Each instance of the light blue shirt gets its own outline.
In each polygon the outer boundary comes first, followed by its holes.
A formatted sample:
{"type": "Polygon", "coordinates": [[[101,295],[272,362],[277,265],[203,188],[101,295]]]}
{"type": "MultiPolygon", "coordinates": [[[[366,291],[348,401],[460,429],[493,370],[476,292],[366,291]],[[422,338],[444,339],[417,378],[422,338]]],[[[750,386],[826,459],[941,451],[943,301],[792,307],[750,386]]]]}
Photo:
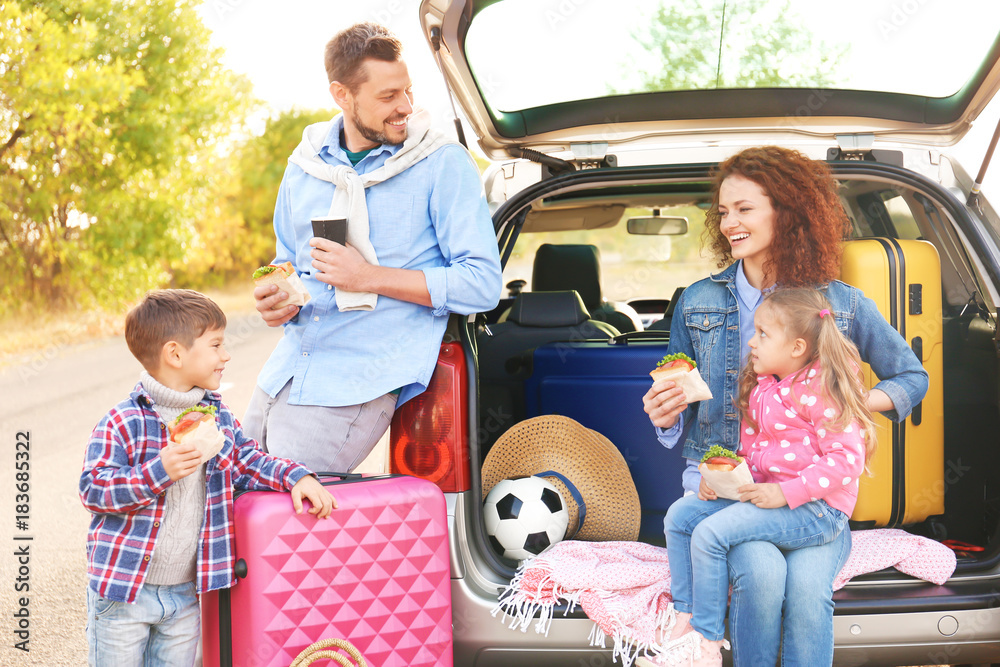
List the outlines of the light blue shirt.
{"type": "Polygon", "coordinates": [[[736,295],[738,299],[741,360],[741,365],[745,365],[749,354],[749,342],[755,333],[754,320],[755,313],[765,294],[771,292],[775,288],[771,287],[764,291],[759,290],[751,285],[748,281],[743,270],[742,260],[739,260],[735,277],[736,295]]]}
{"type": "MultiPolygon", "coordinates": [[[[309,176],[297,165],[288,164],[278,194],[274,217],[276,263],[291,260],[312,298],[284,328],[283,336],[260,373],[257,385],[273,398],[290,379],[289,403],[297,405],[343,406],[363,403],[401,387],[399,405],[425,390],[435,368],[442,339],[450,313],[466,315],[494,309],[503,289],[497,241],[476,167],[467,151],[458,145],[447,145],[394,177],[365,189],[371,241],[381,266],[423,271],[432,304],[428,307],[379,295],[374,311],[338,311],[334,288],[317,280],[310,253],[311,218],[328,215],[335,185],[309,176]]],[[[344,119],[338,115],[318,155],[327,164],[352,166],[339,140],[344,119]]],[[[360,175],[381,167],[402,145],[382,145],[374,149],[353,167],[360,175]]]]}
{"type": "MultiPolygon", "coordinates": [[[[739,310],[739,326],[741,362],[745,364],[749,349],[749,342],[754,334],[754,315],[763,297],[764,293],[751,285],[746,278],[741,259],[736,266],[735,284],[739,310]]],[[[683,432],[684,420],[682,413],[674,426],[669,429],[656,428],[657,437],[662,444],[669,449],[673,449],[679,441],[683,432]]],[[[686,493],[698,493],[701,477],[698,469],[699,462],[688,459],[687,466],[682,474],[682,485],[686,493]]]]}

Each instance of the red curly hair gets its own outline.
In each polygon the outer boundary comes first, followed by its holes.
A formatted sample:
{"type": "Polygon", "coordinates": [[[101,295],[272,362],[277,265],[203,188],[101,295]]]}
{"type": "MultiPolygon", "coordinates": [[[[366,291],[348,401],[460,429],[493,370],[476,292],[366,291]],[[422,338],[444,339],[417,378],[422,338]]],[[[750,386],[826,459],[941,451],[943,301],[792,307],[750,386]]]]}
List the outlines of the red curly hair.
{"type": "Polygon", "coordinates": [[[712,202],[706,216],[706,244],[715,254],[721,267],[733,262],[729,241],[720,230],[719,194],[722,181],[736,173],[756,183],[769,198],[775,214],[773,236],[769,259],[764,266],[765,276],[785,287],[811,287],[828,283],[839,276],[842,242],[852,228],[838,196],[836,183],[828,166],[823,162],[811,159],[797,151],[776,146],[763,146],[745,149],[721,163],[713,173],[712,202]]]}

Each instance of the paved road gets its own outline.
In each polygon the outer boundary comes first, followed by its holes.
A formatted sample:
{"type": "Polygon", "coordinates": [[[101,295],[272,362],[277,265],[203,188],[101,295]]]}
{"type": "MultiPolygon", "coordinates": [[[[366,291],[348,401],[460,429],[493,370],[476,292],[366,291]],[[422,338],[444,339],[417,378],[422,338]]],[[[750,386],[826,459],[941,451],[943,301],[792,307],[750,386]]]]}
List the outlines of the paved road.
{"type": "MultiPolygon", "coordinates": [[[[85,606],[86,567],[85,544],[90,515],[83,509],[76,492],[85,445],[93,428],[107,410],[128,395],[142,369],[131,355],[121,337],[80,345],[59,341],[32,359],[23,359],[0,370],[0,606],[0,665],[65,665],[75,667],[86,665],[85,606]],[[30,433],[30,518],[26,532],[15,529],[15,450],[19,432],[30,433]],[[15,649],[15,617],[20,597],[27,597],[30,623],[29,653],[15,649]],[[28,592],[15,591],[20,565],[14,551],[24,547],[29,549],[28,592]],[[15,541],[15,536],[32,540],[15,541]]],[[[250,397],[257,374],[281,333],[268,328],[254,314],[232,318],[227,333],[232,360],[228,365],[222,384],[226,401],[241,418],[250,397]]]]}

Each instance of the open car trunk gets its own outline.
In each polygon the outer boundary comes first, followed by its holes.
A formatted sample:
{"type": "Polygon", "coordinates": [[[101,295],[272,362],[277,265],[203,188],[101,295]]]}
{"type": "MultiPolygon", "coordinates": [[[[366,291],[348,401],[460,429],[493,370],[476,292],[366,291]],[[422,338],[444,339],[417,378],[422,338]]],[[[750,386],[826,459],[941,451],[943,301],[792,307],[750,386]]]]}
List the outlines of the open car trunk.
{"type": "Polygon", "coordinates": [[[857,577],[836,593],[835,664],[881,665],[998,662],[1000,574],[1000,477],[992,472],[1000,423],[996,329],[1000,292],[1000,228],[996,214],[984,199],[966,206],[973,179],[944,152],[964,135],[1000,88],[1000,41],[992,4],[968,0],[942,5],[923,4],[904,24],[890,22],[902,5],[889,0],[835,8],[805,0],[620,2],[611,13],[598,4],[524,0],[421,0],[422,28],[451,92],[490,159],[507,161],[493,165],[484,177],[511,291],[577,291],[592,320],[571,324],[542,311],[536,320],[511,311],[512,297],[471,323],[454,317],[451,333],[463,341],[470,364],[470,492],[454,497],[453,593],[457,663],[478,665],[543,664],[552,667],[611,663],[584,646],[591,624],[579,611],[562,621],[560,613],[544,638],[492,628],[488,613],[517,566],[495,554],[486,537],[479,471],[490,447],[514,424],[539,414],[563,414],[605,435],[623,453],[643,507],[639,540],[662,545],[662,514],[681,491],[682,457],[660,445],[640,399],[651,383],[648,372],[667,347],[672,311],[681,290],[721,268],[699,253],[710,170],[718,162],[747,146],[777,144],[831,162],[856,239],[886,239],[885,246],[933,247],[941,272],[916,269],[922,284],[942,294],[941,313],[919,337],[935,363],[919,353],[938,387],[917,419],[938,429],[935,437],[884,446],[900,469],[933,457],[935,473],[893,484],[881,523],[932,538],[965,542],[954,577],[940,587],[890,569],[857,577]],[[643,236],[625,233],[629,218],[645,218],[643,236]],[[575,286],[577,261],[598,266],[575,286]],[[930,511],[907,513],[898,506],[903,499],[930,511]]]}
{"type": "MultiPolygon", "coordinates": [[[[993,469],[1000,416],[996,330],[997,287],[1000,283],[997,230],[991,223],[993,210],[970,211],[947,189],[912,170],[874,161],[837,161],[830,163],[841,186],[842,201],[853,223],[853,238],[922,239],[933,244],[941,260],[942,313],[940,327],[943,362],[944,475],[927,493],[944,493],[944,512],[899,528],[939,540],[959,540],[975,547],[959,553],[958,568],[949,593],[891,570],[860,577],[837,594],[838,614],[857,607],[869,610],[927,603],[923,596],[961,606],[983,591],[973,585],[964,590],[962,580],[1000,574],[1000,478],[993,469]],[[865,586],[878,579],[879,587],[865,586]]],[[[655,322],[683,284],[673,284],[649,273],[647,260],[659,261],[668,271],[674,258],[642,258],[624,273],[645,297],[629,300],[649,330],[597,341],[575,332],[555,332],[549,340],[512,341],[504,320],[511,297],[480,320],[474,334],[479,366],[479,450],[473,452],[473,467],[480,466],[489,448],[515,422],[541,414],[563,414],[607,436],[621,450],[636,483],[643,506],[641,540],[663,545],[662,522],[664,509],[681,494],[681,453],[660,447],[640,399],[651,383],[648,372],[665,352],[670,326],[655,322]]],[[[504,279],[529,278],[509,270],[520,246],[533,247],[531,236],[545,229],[547,242],[556,243],[560,229],[588,226],[588,240],[602,249],[602,234],[623,225],[628,211],[695,211],[706,207],[710,164],[694,164],[677,167],[642,167],[582,171],[543,180],[500,205],[493,218],[502,242],[501,254],[508,266],[504,279]]],[[[514,564],[493,554],[482,537],[483,556],[501,578],[512,576],[514,564]]],[[[700,220],[691,220],[689,234],[699,236],[703,227],[700,220]]],[[[958,169],[941,156],[941,171],[958,169]]],[[[950,172],[957,183],[968,178],[959,170],[950,172]]],[[[920,458],[921,451],[908,451],[906,456],[920,458]]]]}

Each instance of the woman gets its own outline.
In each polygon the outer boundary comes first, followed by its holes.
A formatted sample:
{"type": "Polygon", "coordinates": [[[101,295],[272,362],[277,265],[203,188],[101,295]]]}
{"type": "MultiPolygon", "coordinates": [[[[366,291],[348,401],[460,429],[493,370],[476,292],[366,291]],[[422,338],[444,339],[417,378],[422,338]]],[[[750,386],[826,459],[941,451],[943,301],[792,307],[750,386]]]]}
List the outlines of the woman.
{"type": "MultiPolygon", "coordinates": [[[[690,286],[682,294],[672,322],[669,353],[683,352],[695,359],[715,398],[688,405],[682,392],[670,380],[656,382],[642,400],[664,446],[682,445],[682,454],[689,462],[682,476],[685,492],[698,493],[697,462],[714,443],[735,450],[739,443],[739,419],[734,405],[738,380],[753,332],[753,315],[763,295],[776,287],[818,287],[831,303],[838,327],[853,341],[881,381],[868,394],[868,408],[902,422],[927,391],[927,374],[903,338],[887,323],[873,302],[856,289],[838,281],[841,241],[851,229],[828,166],[792,150],[772,146],[747,149],[721,163],[715,176],[712,205],[705,219],[709,243],[725,270],[690,286]]],[[[732,591],[729,619],[735,665],[774,665],[781,645],[784,665],[820,665],[833,663],[832,587],[819,590],[813,585],[817,576],[831,582],[850,554],[850,532],[846,529],[837,540],[824,545],[784,553],[770,543],[750,542],[733,549],[728,557],[732,591]]]]}

